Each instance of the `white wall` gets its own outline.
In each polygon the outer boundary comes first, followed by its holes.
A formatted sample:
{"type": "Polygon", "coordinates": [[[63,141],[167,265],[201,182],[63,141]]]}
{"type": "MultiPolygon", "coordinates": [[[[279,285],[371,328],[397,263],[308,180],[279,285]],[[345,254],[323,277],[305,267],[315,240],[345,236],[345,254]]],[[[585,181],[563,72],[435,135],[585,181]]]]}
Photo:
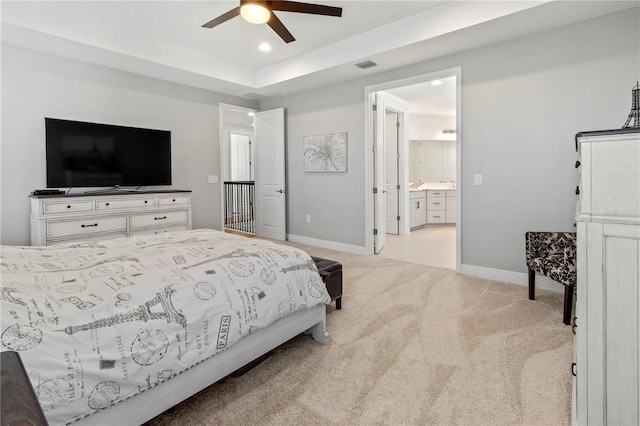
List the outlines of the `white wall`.
{"type": "Polygon", "coordinates": [[[456,116],[428,115],[423,115],[411,114],[409,118],[409,140],[436,140],[445,139],[442,134],[443,130],[456,130],[456,116]]]}
{"type": "Polygon", "coordinates": [[[255,108],[255,102],[149,78],[3,44],[1,79],[2,90],[0,163],[1,195],[1,228],[0,243],[11,245],[27,245],[29,241],[29,194],[32,190],[45,187],[44,117],[49,117],[170,130],[172,134],[172,156],[173,188],[193,190],[193,228],[207,227],[220,229],[220,184],[207,184],[207,175],[220,175],[219,146],[219,117],[218,104],[222,102],[255,108]]]}
{"type": "Polygon", "coordinates": [[[530,230],[574,230],[575,190],[578,178],[574,165],[576,158],[574,139],[576,132],[622,127],[631,107],[631,90],[640,76],[640,8],[595,19],[375,75],[365,71],[362,79],[260,102],[262,109],[284,105],[287,109],[289,205],[289,233],[353,245],[363,245],[365,239],[364,218],[365,207],[364,166],[365,146],[364,139],[364,88],[371,85],[462,66],[462,129],[458,129],[462,147],[462,181],[458,183],[462,206],[462,264],[525,273],[524,234],[530,230]],[[302,172],[302,136],[332,131],[349,131],[348,173],[341,175],[309,175],[302,172]],[[473,186],[473,176],[476,172],[484,175],[484,186],[473,186]],[[315,218],[310,225],[303,222],[307,212],[315,218]]]}
{"type": "Polygon", "coordinates": [[[364,160],[361,150],[364,143],[364,129],[362,124],[363,104],[363,90],[359,83],[346,82],[341,84],[271,100],[263,100],[259,109],[266,110],[278,107],[285,107],[287,179],[287,230],[288,234],[364,247],[365,243],[364,234],[364,160]],[[303,169],[303,137],[307,135],[342,132],[347,131],[347,158],[348,164],[346,173],[305,173],[303,169]],[[306,214],[311,215],[311,223],[306,223],[306,214]]]}

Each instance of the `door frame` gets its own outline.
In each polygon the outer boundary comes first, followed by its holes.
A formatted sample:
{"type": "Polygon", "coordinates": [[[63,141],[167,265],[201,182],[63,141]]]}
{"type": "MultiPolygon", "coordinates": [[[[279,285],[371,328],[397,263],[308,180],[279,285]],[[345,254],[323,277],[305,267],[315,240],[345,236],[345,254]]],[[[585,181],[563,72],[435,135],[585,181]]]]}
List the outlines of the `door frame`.
{"type": "MultiPolygon", "coordinates": [[[[462,125],[462,67],[456,67],[400,79],[389,81],[365,87],[364,118],[365,126],[364,130],[365,140],[364,149],[365,171],[365,207],[365,250],[368,255],[374,255],[373,238],[373,229],[374,225],[373,210],[373,154],[374,136],[373,127],[375,119],[373,108],[376,92],[452,76],[456,76],[456,186],[457,192],[456,202],[457,206],[456,217],[456,271],[461,271],[462,251],[462,205],[461,201],[464,186],[461,178],[462,174],[462,140],[463,136],[462,125]]],[[[401,152],[401,163],[402,173],[408,172],[408,146],[403,146],[401,152]]],[[[404,217],[409,212],[405,210],[400,213],[404,217]]],[[[408,188],[405,189],[408,195],[408,188]]]]}
{"type": "MultiPolygon", "coordinates": [[[[230,172],[230,168],[227,164],[230,160],[230,149],[226,149],[225,142],[225,133],[229,133],[232,131],[243,134],[241,130],[233,130],[224,124],[224,110],[232,110],[244,112],[248,114],[257,112],[259,110],[252,108],[244,107],[236,105],[224,103],[219,103],[219,172],[220,170],[219,180],[220,212],[220,230],[224,232],[225,228],[225,193],[224,189],[225,171],[230,172]]],[[[255,142],[255,130],[251,135],[255,142]]]]}

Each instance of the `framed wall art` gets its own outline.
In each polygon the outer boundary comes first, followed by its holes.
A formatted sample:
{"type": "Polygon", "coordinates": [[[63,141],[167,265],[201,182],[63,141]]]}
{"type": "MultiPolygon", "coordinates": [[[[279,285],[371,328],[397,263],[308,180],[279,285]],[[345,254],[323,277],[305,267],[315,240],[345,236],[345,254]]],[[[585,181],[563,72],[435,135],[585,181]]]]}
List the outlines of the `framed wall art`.
{"type": "Polygon", "coordinates": [[[347,172],[347,132],[332,133],[306,136],[303,137],[304,151],[304,172],[317,172],[322,173],[343,172],[347,172]]]}

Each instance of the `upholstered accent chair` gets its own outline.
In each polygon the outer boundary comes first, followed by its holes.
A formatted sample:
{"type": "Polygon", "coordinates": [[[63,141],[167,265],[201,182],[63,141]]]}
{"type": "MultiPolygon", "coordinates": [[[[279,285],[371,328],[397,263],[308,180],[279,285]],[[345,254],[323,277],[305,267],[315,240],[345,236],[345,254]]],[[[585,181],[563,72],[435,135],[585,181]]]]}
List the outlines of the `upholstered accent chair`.
{"type": "Polygon", "coordinates": [[[535,300],[535,274],[539,273],[565,286],[563,322],[568,325],[570,324],[577,273],[576,268],[576,232],[527,232],[525,237],[526,241],[526,262],[528,269],[529,300],[535,300]]]}

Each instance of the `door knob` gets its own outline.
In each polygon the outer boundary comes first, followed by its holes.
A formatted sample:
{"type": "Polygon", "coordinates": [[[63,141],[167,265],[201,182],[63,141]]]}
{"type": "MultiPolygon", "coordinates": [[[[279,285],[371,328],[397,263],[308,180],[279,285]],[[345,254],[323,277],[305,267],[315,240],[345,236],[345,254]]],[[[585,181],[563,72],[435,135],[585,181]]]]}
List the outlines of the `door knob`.
{"type": "Polygon", "coordinates": [[[279,193],[283,193],[285,192],[281,189],[275,191],[279,193]]]}

